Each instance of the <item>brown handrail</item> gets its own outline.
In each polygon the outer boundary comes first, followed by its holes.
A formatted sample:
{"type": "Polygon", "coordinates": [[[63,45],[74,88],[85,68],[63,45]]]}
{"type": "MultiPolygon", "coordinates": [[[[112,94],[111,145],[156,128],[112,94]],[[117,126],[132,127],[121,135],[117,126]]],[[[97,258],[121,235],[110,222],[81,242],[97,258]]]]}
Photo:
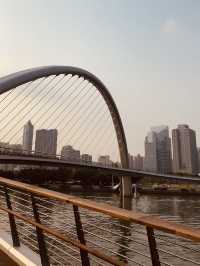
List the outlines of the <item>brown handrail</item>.
{"type": "Polygon", "coordinates": [[[21,182],[15,181],[0,177],[0,184],[5,185],[25,191],[36,195],[45,197],[67,203],[98,212],[111,216],[111,217],[139,224],[169,233],[175,235],[183,237],[200,243],[200,230],[196,229],[191,229],[190,227],[181,225],[173,222],[168,222],[163,220],[158,217],[141,213],[117,208],[103,203],[96,203],[93,201],[76,197],[75,196],[67,195],[57,192],[42,188],[37,187],[33,185],[27,184],[21,182]]]}

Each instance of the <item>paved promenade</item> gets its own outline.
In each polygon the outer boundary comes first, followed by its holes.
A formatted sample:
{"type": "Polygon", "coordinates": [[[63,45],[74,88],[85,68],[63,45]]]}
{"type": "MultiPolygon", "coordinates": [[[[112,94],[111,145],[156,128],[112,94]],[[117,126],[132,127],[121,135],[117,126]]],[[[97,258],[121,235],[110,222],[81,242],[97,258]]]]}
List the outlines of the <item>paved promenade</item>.
{"type": "Polygon", "coordinates": [[[19,266],[17,264],[12,262],[7,255],[6,255],[0,251],[0,266],[19,266]]]}

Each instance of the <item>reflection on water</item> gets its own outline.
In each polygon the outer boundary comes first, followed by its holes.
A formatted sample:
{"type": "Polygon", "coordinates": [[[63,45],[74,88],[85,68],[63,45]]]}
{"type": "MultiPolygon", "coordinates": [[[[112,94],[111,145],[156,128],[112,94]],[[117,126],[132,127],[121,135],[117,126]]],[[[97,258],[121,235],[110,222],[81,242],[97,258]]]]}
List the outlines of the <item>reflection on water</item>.
{"type": "Polygon", "coordinates": [[[133,210],[140,211],[149,214],[158,215],[166,219],[186,224],[193,226],[195,224],[196,228],[200,228],[200,197],[192,196],[176,196],[156,195],[142,195],[137,200],[133,199],[133,210]]]}
{"type": "MultiPolygon", "coordinates": [[[[192,196],[150,195],[141,195],[137,198],[131,198],[133,199],[125,198],[122,202],[117,195],[113,195],[102,193],[82,193],[75,193],[75,195],[88,198],[95,198],[96,201],[108,203],[115,206],[131,210],[142,212],[147,214],[159,216],[166,220],[180,223],[191,226],[191,227],[200,228],[200,197],[196,196],[192,196]]],[[[149,255],[148,245],[143,244],[148,242],[145,233],[145,228],[142,226],[120,221],[116,223],[112,221],[113,225],[113,231],[118,232],[120,236],[116,237],[113,235],[112,237],[116,243],[120,244],[118,247],[117,253],[121,254],[120,259],[126,262],[127,261],[123,256],[128,257],[141,262],[145,265],[149,265],[140,254],[146,254],[147,258],[149,255]],[[137,254],[134,250],[140,251],[137,254]]],[[[157,232],[155,234],[163,239],[157,239],[158,247],[164,251],[159,253],[164,261],[172,261],[174,265],[185,265],[183,266],[193,265],[190,260],[195,259],[200,262],[200,247],[197,243],[193,243],[189,241],[183,242],[183,240],[157,232]],[[171,253],[176,253],[189,260],[182,261],[179,257],[175,258],[169,255],[171,253]],[[175,243],[186,245],[188,248],[192,248],[194,252],[192,252],[188,249],[174,244],[175,243]],[[171,239],[172,243],[169,242],[171,239]]]]}
{"type": "Polygon", "coordinates": [[[126,210],[131,210],[142,212],[147,214],[156,215],[168,220],[176,221],[188,225],[195,226],[196,228],[200,228],[200,197],[196,196],[188,196],[156,195],[141,195],[135,199],[126,198],[121,202],[120,197],[115,194],[104,193],[80,192],[76,192],[71,194],[78,196],[91,199],[94,199],[99,202],[104,202],[118,207],[128,209],[126,210]]]}

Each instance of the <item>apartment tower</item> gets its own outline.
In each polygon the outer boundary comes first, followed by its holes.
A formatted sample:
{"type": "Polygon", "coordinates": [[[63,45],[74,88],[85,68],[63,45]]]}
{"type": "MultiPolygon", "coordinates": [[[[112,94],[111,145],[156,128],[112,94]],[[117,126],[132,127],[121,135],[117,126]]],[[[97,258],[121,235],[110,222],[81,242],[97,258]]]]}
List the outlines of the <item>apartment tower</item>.
{"type": "Polygon", "coordinates": [[[151,172],[157,172],[158,167],[157,166],[157,147],[156,134],[153,132],[149,132],[145,138],[145,153],[144,166],[144,170],[151,172]]]}
{"type": "Polygon", "coordinates": [[[161,173],[165,174],[167,173],[171,173],[172,169],[171,150],[171,140],[169,137],[169,130],[167,126],[158,126],[156,127],[152,127],[150,132],[145,139],[145,152],[144,169],[148,171],[161,173]]]}
{"type": "Polygon", "coordinates": [[[57,138],[58,132],[57,134],[57,129],[51,129],[49,130],[43,129],[36,131],[35,151],[36,154],[41,155],[46,155],[54,157],[56,156],[57,146],[57,138]]]}
{"type": "Polygon", "coordinates": [[[196,175],[198,172],[198,158],[196,142],[196,134],[194,130],[190,129],[188,125],[178,125],[177,129],[173,129],[172,132],[173,155],[173,171],[176,173],[183,173],[187,174],[196,175]]]}

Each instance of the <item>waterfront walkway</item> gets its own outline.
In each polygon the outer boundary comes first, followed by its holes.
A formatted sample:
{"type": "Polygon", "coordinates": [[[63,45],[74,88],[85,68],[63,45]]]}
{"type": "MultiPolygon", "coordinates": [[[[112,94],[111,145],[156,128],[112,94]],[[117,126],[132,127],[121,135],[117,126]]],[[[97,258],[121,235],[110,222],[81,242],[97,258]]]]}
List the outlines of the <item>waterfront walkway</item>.
{"type": "Polygon", "coordinates": [[[7,255],[0,251],[0,266],[18,266],[18,264],[14,263],[7,255]]]}

